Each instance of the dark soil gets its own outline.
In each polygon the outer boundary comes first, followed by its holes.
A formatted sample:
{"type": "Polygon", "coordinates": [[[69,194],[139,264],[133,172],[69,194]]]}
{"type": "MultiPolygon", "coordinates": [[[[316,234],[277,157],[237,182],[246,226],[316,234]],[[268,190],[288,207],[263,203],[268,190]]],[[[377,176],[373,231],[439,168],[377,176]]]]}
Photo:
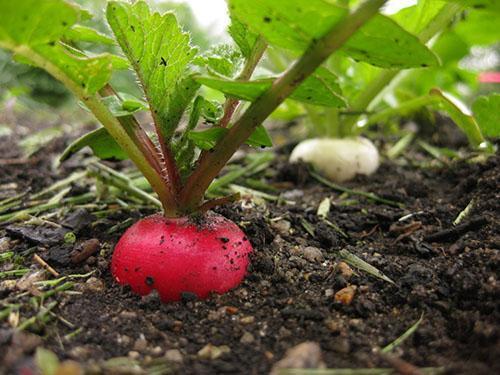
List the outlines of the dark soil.
{"type": "MultiPolygon", "coordinates": [[[[108,234],[107,229],[132,216],[135,220],[154,211],[133,212],[121,211],[105,219],[97,220],[82,210],[66,228],[72,228],[79,238],[76,245],[61,245],[62,232],[50,235],[50,242],[21,233],[18,225],[0,227],[0,237],[20,238],[13,250],[19,253],[35,246],[43,257],[63,275],[96,271],[93,285],[83,282],[79,284],[82,294],[63,296],[54,312],[82,330],[68,341],[61,338],[73,330],[57,319],[35,332],[43,337],[42,345],[53,351],[62,359],[71,358],[85,365],[116,357],[136,358],[144,362],[167,355],[173,374],[210,374],[225,373],[266,374],[289,348],[305,341],[319,343],[326,366],[336,368],[391,367],[391,362],[374,350],[392,342],[424,315],[418,330],[394,351],[394,355],[418,367],[443,366],[452,374],[500,374],[499,286],[497,281],[499,266],[500,159],[498,155],[478,164],[464,161],[427,168],[418,168],[401,159],[399,163],[385,162],[372,177],[360,177],[345,186],[367,191],[404,204],[404,208],[380,204],[353,195],[346,197],[311,178],[306,169],[287,165],[285,155],[280,155],[267,173],[267,183],[282,188],[282,200],[258,205],[247,200],[216,210],[241,226],[256,249],[247,277],[240,287],[222,296],[216,295],[204,302],[189,298],[179,303],[161,304],[155,294],[142,298],[115,284],[108,270],[111,250],[120,233],[108,234]],[[395,285],[356,270],[351,277],[343,264],[339,266],[341,249],[345,249],[373,265],[394,281],[395,285]],[[333,202],[328,219],[347,234],[346,238],[319,219],[315,210],[326,196],[333,202]],[[357,287],[351,304],[337,302],[333,295],[347,286],[357,287]],[[454,226],[453,221],[473,198],[476,204],[460,225],[454,226]],[[98,238],[102,251],[82,250],[82,241],[98,238]],[[70,259],[82,251],[90,252],[84,264],[73,264],[70,259]],[[213,344],[212,360],[205,347],[213,344]],[[306,230],[308,222],[313,229],[314,236],[306,230]]],[[[56,178],[50,167],[50,152],[43,152],[36,163],[1,166],[0,184],[18,183],[20,191],[28,186],[38,190],[56,178]]],[[[32,354],[32,346],[14,360],[6,354],[16,345],[9,323],[4,319],[0,336],[0,362],[8,357],[11,373],[32,354]]],[[[18,157],[3,140],[1,158],[18,157]]],[[[9,299],[9,292],[2,292],[2,298],[9,299]]]]}

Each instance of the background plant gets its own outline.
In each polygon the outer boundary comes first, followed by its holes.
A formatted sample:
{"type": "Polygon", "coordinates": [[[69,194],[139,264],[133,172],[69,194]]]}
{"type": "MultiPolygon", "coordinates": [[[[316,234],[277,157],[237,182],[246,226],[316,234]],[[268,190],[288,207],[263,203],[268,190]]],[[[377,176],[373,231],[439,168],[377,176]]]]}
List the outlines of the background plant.
{"type": "MultiPolygon", "coordinates": [[[[380,91],[403,69],[439,66],[439,59],[424,43],[441,31],[462,7],[464,2],[447,2],[442,7],[426,9],[424,20],[416,30],[417,38],[390,18],[377,13],[384,0],[367,1],[351,12],[344,3],[336,5],[322,0],[261,0],[251,3],[241,0],[228,0],[232,21],[229,31],[235,44],[215,46],[204,52],[194,47],[171,13],[161,15],[151,12],[143,1],[130,6],[121,2],[109,2],[107,8],[107,19],[118,43],[128,60],[110,52],[96,53],[99,45],[114,45],[115,40],[84,24],[92,17],[87,11],[60,0],[44,1],[37,12],[31,12],[36,2],[24,0],[16,4],[3,0],[0,5],[3,14],[8,15],[0,30],[0,46],[13,51],[17,60],[43,68],[69,88],[104,126],[80,139],[65,153],[65,157],[89,144],[99,156],[130,157],[157,193],[168,215],[178,215],[210,207],[219,202],[208,202],[200,206],[207,188],[239,146],[245,142],[253,146],[270,146],[270,138],[261,124],[286,98],[310,105],[325,107],[334,114],[351,113],[351,118],[342,121],[342,128],[350,130],[356,123],[354,114],[363,113],[380,91]],[[252,75],[268,45],[289,50],[296,57],[292,65],[278,76],[252,79],[252,75]],[[133,68],[145,98],[117,91],[110,83],[115,72],[133,68]],[[354,87],[350,92],[345,82],[352,59],[359,62],[358,71],[372,72],[373,79],[361,90],[354,87]],[[153,119],[156,136],[152,138],[134,117],[134,113],[148,109],[153,119]],[[221,91],[227,97],[223,104],[214,102],[200,95],[200,85],[221,91]],[[233,119],[242,100],[251,103],[233,119]],[[334,53],[330,63],[322,65],[334,53]],[[348,101],[345,92],[353,98],[348,101]]],[[[475,147],[485,140],[474,119],[463,117],[463,113],[438,90],[432,94],[453,114],[461,118],[460,125],[475,147]]],[[[497,10],[493,2],[490,9],[497,10]]]]}

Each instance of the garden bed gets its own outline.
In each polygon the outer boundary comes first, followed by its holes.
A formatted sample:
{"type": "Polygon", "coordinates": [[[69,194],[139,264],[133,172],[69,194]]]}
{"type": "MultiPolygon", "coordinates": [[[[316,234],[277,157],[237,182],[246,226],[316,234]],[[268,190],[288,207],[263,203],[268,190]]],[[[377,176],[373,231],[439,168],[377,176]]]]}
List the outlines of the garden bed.
{"type": "MultiPolygon", "coordinates": [[[[309,353],[310,367],[348,368],[394,367],[402,371],[402,366],[441,367],[454,374],[491,374],[500,371],[498,291],[497,281],[499,258],[499,155],[479,163],[457,161],[445,166],[413,150],[408,157],[384,162],[378,172],[370,177],[360,177],[343,187],[370,192],[402,206],[384,204],[353,194],[344,194],[319,182],[311,176],[306,168],[287,165],[284,148],[262,177],[266,184],[280,188],[281,194],[278,201],[245,199],[216,210],[241,226],[254,246],[255,252],[247,277],[241,286],[223,296],[216,295],[206,301],[196,301],[187,293],[183,302],[162,304],[155,295],[140,297],[115,283],[109,271],[111,250],[126,226],[155,209],[146,207],[138,210],[117,209],[105,219],[95,219],[90,209],[70,209],[50,221],[72,227],[77,239],[75,244],[63,243],[61,230],[43,224],[35,227],[17,223],[0,226],[0,239],[10,238],[9,250],[26,256],[21,260],[23,267],[35,264],[31,256],[35,252],[62,276],[93,273],[81,279],[75,278],[71,289],[79,294],[57,293],[52,319],[44,324],[35,323],[24,330],[36,335],[15,333],[11,317],[4,317],[0,338],[0,360],[12,373],[30,363],[35,345],[42,346],[56,353],[60,359],[74,359],[87,369],[110,369],[120,356],[144,369],[156,366],[166,372],[189,374],[233,373],[258,374],[269,372],[291,347],[306,341],[317,343],[321,347],[322,361],[309,353]],[[71,262],[71,252],[88,239],[98,239],[101,250],[77,265],[71,262]],[[351,264],[341,249],[366,261],[392,280],[394,284],[368,274],[351,264]],[[391,343],[418,321],[422,319],[415,332],[386,356],[375,350],[391,343]],[[326,223],[317,213],[318,205],[327,197],[332,200],[326,223]],[[472,200],[472,208],[457,226],[452,223],[472,200]]],[[[14,138],[2,138],[0,186],[10,185],[18,194],[30,186],[36,192],[58,179],[50,167],[53,156],[63,148],[59,141],[23,163],[15,146],[14,138]]],[[[4,302],[20,304],[20,323],[36,314],[29,302],[32,291],[21,296],[17,288],[6,286],[4,277],[1,291],[4,302]]],[[[72,194],[82,193],[78,184],[74,184],[72,194]]],[[[70,162],[63,171],[67,175],[73,170],[70,162]]],[[[7,271],[9,262],[1,266],[7,271]]]]}

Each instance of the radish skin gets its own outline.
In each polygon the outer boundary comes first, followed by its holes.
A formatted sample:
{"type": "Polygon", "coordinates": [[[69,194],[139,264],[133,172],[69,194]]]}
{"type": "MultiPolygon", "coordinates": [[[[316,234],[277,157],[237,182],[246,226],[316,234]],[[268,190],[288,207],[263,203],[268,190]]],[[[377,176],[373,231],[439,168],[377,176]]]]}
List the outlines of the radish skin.
{"type": "Polygon", "coordinates": [[[301,142],[293,150],[289,159],[292,164],[301,160],[312,165],[320,173],[331,180],[337,182],[342,182],[350,180],[358,174],[370,175],[378,169],[379,165],[379,154],[377,149],[370,140],[362,137],[341,139],[321,138],[309,139],[301,142]]]}
{"type": "Polygon", "coordinates": [[[187,292],[201,299],[208,297],[211,292],[222,294],[239,285],[246,273],[252,247],[245,235],[237,225],[224,217],[213,213],[209,213],[196,222],[186,218],[166,218],[161,215],[153,215],[139,221],[127,230],[116,245],[111,264],[111,270],[114,277],[119,284],[130,286],[134,292],[144,296],[156,289],[163,302],[179,301],[187,292]]]}

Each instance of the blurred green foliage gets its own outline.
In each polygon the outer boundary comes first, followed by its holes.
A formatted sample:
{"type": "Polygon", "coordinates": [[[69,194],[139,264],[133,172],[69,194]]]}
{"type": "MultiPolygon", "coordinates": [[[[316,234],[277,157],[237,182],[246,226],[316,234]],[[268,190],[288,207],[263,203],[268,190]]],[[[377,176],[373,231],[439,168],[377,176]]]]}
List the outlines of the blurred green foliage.
{"type": "MultiPolygon", "coordinates": [[[[0,49],[0,100],[14,96],[27,103],[32,107],[38,105],[47,105],[51,107],[59,107],[72,100],[72,96],[63,85],[41,69],[13,61],[12,54],[0,49]]],[[[198,24],[190,7],[185,3],[179,3],[171,1],[161,1],[147,0],[153,9],[161,13],[173,10],[180,24],[191,33],[191,43],[203,51],[207,50],[214,41],[215,36],[211,35],[210,31],[204,29],[198,24]]],[[[95,17],[82,23],[85,25],[94,28],[106,35],[112,35],[106,22],[104,12],[107,2],[106,0],[72,0],[83,8],[89,10],[95,17]]],[[[142,94],[136,83],[133,73],[127,70],[121,70],[114,73],[111,82],[112,86],[118,91],[125,92],[138,97],[142,94]]],[[[82,43],[86,50],[95,53],[101,53],[105,52],[120,53],[120,49],[116,46],[91,43],[82,43]]]]}

